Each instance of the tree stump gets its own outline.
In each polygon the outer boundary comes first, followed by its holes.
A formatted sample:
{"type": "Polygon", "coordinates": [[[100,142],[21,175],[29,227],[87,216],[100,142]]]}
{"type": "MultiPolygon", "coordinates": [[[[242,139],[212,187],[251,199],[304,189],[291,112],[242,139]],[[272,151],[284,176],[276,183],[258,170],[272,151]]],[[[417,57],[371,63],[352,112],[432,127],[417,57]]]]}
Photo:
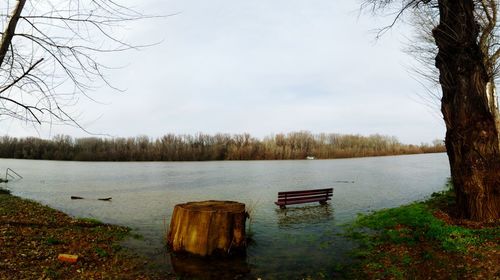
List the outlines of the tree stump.
{"type": "Polygon", "coordinates": [[[171,220],[170,229],[167,238],[167,245],[175,252],[186,252],[201,256],[209,256],[215,254],[228,255],[233,252],[243,252],[246,246],[245,231],[245,221],[246,219],[245,204],[232,201],[212,201],[191,202],[175,205],[171,220]]]}

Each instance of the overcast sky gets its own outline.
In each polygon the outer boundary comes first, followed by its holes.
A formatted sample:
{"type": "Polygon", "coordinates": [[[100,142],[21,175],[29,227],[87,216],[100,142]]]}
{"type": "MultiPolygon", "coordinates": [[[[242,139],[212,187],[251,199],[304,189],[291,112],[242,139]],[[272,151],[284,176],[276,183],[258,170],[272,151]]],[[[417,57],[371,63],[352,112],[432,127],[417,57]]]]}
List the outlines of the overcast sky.
{"type": "MultiPolygon", "coordinates": [[[[369,135],[374,133],[395,136],[404,143],[421,143],[444,138],[444,126],[437,108],[419,98],[426,92],[408,71],[414,60],[402,51],[407,37],[411,36],[411,30],[403,25],[389,32],[380,41],[375,41],[374,28],[382,26],[390,19],[374,18],[366,14],[359,16],[359,2],[350,0],[215,0],[211,1],[197,0],[138,0],[141,10],[164,14],[179,13],[169,18],[141,21],[126,31],[126,40],[139,43],[162,41],[161,44],[138,51],[110,54],[102,58],[109,66],[126,66],[106,73],[113,84],[127,90],[123,93],[103,87],[90,94],[100,103],[82,99],[78,106],[70,109],[89,131],[123,137],[142,135],[156,137],[169,133],[183,134],[206,133],[248,133],[260,137],[283,132],[300,131],[369,135]]],[[[62,133],[83,138],[89,134],[68,126],[44,126],[36,128],[17,121],[3,120],[0,124],[0,135],[49,137],[62,133]]]]}

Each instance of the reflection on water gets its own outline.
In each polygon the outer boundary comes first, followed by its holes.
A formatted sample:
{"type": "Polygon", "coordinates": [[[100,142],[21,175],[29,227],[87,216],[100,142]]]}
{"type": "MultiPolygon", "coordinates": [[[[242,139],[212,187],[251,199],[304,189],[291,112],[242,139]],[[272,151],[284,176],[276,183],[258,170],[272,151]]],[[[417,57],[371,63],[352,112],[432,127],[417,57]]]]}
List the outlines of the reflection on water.
{"type": "Polygon", "coordinates": [[[278,220],[278,224],[279,228],[284,229],[289,229],[304,225],[310,225],[319,224],[327,222],[333,218],[333,209],[330,204],[320,205],[315,205],[313,206],[311,204],[302,207],[298,206],[290,207],[283,209],[276,208],[275,210],[278,220]]]}
{"type": "MultiPolygon", "coordinates": [[[[129,227],[145,238],[128,242],[127,246],[144,255],[167,272],[174,270],[180,273],[187,270],[197,271],[207,266],[201,262],[188,259],[171,259],[165,248],[163,238],[175,204],[191,201],[210,200],[232,200],[244,203],[252,209],[250,231],[253,242],[248,246],[246,259],[235,265],[239,269],[221,268],[214,262],[209,264],[219,273],[228,273],[235,277],[241,275],[255,279],[259,277],[266,279],[332,278],[335,274],[335,263],[347,261],[346,253],[353,245],[339,235],[342,231],[341,225],[354,219],[357,213],[364,213],[386,207],[392,207],[428,197],[432,192],[442,190],[449,175],[448,161],[445,154],[420,155],[336,160],[188,162],[75,162],[16,160],[0,159],[0,168],[10,167],[23,176],[24,180],[9,182],[6,186],[16,195],[36,200],[75,216],[92,217],[104,222],[121,224],[129,227]],[[310,204],[290,207],[283,211],[274,204],[278,191],[287,191],[335,187],[335,192],[327,207],[310,204]],[[113,197],[111,201],[103,202],[93,198],[113,197]],[[80,200],[70,200],[71,195],[87,198],[80,200]]],[[[213,272],[205,271],[209,276],[213,272]]]]}
{"type": "Polygon", "coordinates": [[[246,260],[246,256],[235,256],[224,258],[205,258],[184,254],[175,254],[170,254],[172,267],[176,275],[180,277],[185,277],[188,279],[198,279],[202,280],[217,279],[242,279],[250,273],[250,268],[246,260]]]}

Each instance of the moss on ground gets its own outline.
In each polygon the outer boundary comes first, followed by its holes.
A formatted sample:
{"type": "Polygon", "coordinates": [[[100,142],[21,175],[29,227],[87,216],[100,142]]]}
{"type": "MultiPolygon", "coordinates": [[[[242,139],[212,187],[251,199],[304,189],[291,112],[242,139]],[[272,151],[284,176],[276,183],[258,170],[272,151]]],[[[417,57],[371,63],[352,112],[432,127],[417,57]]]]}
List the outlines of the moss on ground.
{"type": "Polygon", "coordinates": [[[454,218],[452,212],[454,200],[453,192],[451,188],[445,191],[433,194],[431,198],[424,202],[418,202],[395,208],[381,210],[368,215],[360,215],[353,224],[348,227],[347,235],[360,243],[359,248],[352,253],[359,261],[353,266],[344,268],[343,272],[346,278],[357,279],[500,279],[500,252],[499,248],[500,234],[500,228],[498,224],[482,224],[454,218]]]}

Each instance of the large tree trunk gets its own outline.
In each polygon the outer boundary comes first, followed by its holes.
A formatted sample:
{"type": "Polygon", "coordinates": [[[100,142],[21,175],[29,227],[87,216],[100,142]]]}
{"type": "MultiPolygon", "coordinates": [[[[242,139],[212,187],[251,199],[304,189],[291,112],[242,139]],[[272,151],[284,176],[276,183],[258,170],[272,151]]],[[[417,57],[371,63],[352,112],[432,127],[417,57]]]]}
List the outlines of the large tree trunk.
{"type": "Polygon", "coordinates": [[[443,94],[441,108],[447,129],[445,141],[450,164],[453,184],[455,189],[458,212],[464,218],[479,221],[495,221],[499,219],[500,211],[500,170],[499,135],[497,117],[497,113],[492,111],[488,97],[488,82],[493,81],[488,73],[478,41],[479,27],[474,17],[474,5],[473,0],[439,0],[440,24],[432,31],[439,50],[436,60],[436,66],[440,71],[440,82],[443,94]]]}

